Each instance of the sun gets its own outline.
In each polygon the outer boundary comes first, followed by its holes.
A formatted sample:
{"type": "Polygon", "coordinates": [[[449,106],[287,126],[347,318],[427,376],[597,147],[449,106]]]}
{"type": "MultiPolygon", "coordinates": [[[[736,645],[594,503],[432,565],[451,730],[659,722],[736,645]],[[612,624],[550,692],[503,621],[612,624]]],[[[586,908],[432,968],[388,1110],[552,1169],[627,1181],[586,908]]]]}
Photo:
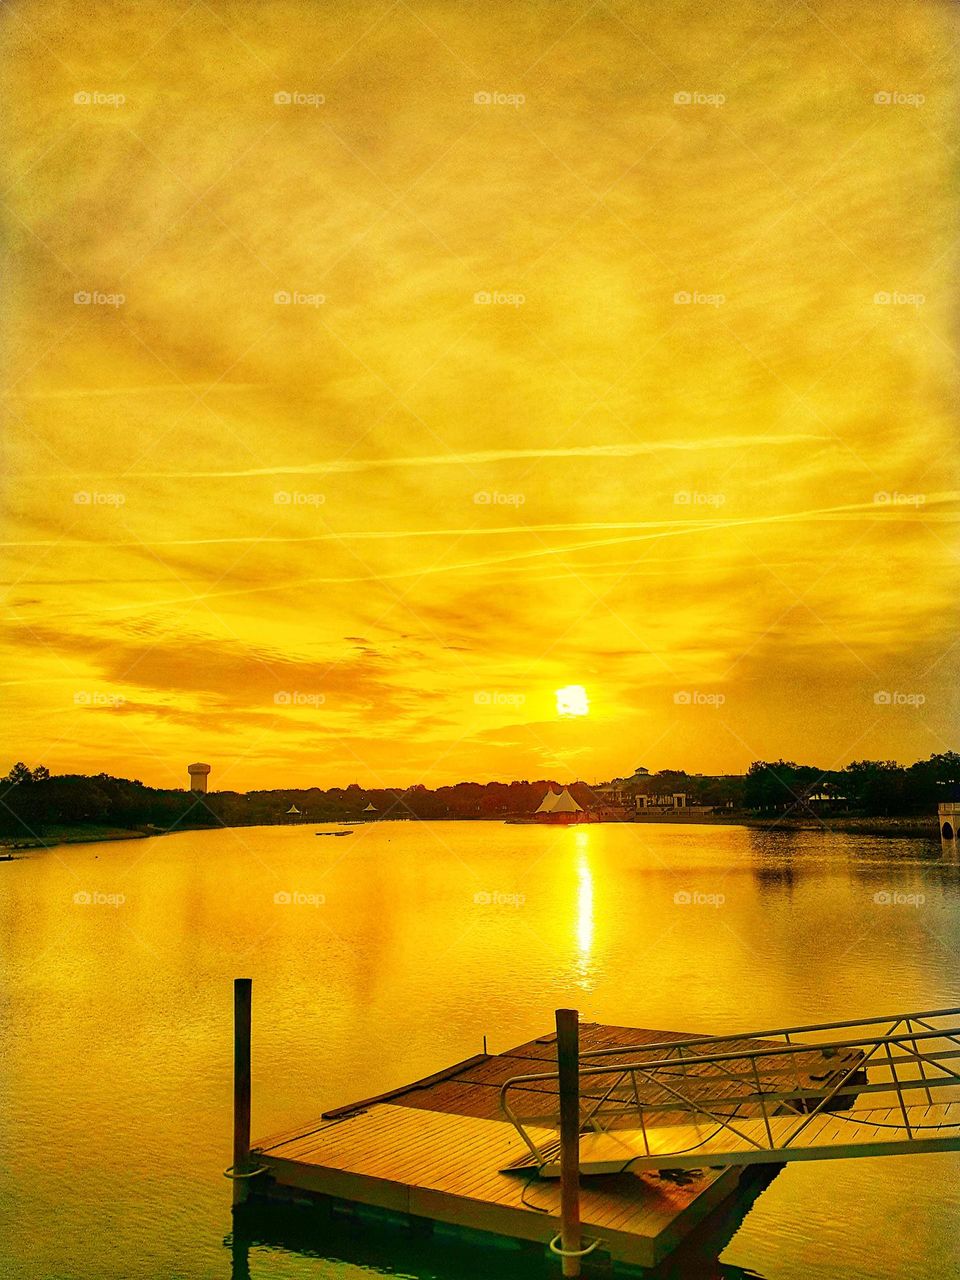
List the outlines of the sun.
{"type": "Polygon", "coordinates": [[[590,710],[588,697],[584,688],[579,685],[571,685],[560,689],[556,690],[556,704],[557,714],[562,717],[570,717],[587,716],[590,710]]]}

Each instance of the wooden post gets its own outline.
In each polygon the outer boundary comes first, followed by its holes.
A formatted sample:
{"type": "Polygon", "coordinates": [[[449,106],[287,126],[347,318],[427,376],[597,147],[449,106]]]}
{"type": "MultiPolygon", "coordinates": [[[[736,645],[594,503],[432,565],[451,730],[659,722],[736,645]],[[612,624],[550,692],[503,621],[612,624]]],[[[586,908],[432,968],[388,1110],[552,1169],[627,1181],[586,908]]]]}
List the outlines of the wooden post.
{"type": "MultiPolygon", "coordinates": [[[[251,1116],[251,1026],[252,980],[248,978],[236,978],[234,982],[234,1106],[233,1169],[234,1175],[246,1172],[249,1164],[251,1116]]],[[[233,1182],[233,1205],[239,1205],[246,1197],[247,1180],[235,1176],[233,1182]]]]}
{"type": "MultiPolygon", "coordinates": [[[[579,1191],[579,1139],[580,1117],[579,1074],[579,1026],[577,1010],[559,1008],[556,1013],[559,1102],[560,1106],[561,1178],[561,1246],[564,1251],[578,1251],[581,1247],[579,1191]]],[[[563,1277],[578,1277],[581,1273],[580,1257],[563,1257],[562,1262],[563,1277]]]]}

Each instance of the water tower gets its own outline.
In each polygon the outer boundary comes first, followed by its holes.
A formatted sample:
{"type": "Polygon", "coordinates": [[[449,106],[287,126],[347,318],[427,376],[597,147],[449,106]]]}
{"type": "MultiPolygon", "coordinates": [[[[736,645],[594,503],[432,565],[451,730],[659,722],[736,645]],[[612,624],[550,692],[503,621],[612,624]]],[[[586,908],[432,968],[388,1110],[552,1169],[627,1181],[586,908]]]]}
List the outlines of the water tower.
{"type": "Polygon", "coordinates": [[[187,766],[190,780],[190,791],[197,793],[207,793],[207,778],[211,770],[211,765],[204,763],[194,763],[187,766]]]}

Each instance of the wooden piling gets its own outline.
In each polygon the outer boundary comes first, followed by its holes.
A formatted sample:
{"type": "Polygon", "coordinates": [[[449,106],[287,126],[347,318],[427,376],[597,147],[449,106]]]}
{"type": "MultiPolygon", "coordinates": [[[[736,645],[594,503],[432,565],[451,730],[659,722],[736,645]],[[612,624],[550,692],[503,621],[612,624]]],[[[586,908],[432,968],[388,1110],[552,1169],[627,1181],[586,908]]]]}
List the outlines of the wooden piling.
{"type": "MultiPolygon", "coordinates": [[[[561,1247],[565,1255],[581,1250],[579,1178],[579,1139],[580,1117],[579,1080],[579,1022],[577,1010],[557,1009],[556,1017],[559,1102],[560,1106],[561,1220],[561,1247]]],[[[580,1257],[576,1256],[562,1256],[562,1273],[564,1277],[578,1277],[581,1273],[580,1257]]]]}
{"type": "Polygon", "coordinates": [[[234,1061],[233,1202],[235,1207],[246,1197],[247,1179],[239,1175],[246,1173],[249,1165],[251,1121],[251,1038],[252,982],[251,978],[236,978],[234,982],[234,1061]]]}

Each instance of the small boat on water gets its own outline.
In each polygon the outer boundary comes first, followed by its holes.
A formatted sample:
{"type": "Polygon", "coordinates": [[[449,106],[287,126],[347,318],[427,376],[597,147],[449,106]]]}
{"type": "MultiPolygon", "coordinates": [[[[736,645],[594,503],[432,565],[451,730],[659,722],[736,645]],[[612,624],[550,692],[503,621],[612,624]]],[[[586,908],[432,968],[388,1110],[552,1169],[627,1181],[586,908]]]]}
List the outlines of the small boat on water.
{"type": "Polygon", "coordinates": [[[314,833],[317,836],[341,837],[350,835],[353,831],[345,830],[338,831],[318,831],[314,833]]]}

